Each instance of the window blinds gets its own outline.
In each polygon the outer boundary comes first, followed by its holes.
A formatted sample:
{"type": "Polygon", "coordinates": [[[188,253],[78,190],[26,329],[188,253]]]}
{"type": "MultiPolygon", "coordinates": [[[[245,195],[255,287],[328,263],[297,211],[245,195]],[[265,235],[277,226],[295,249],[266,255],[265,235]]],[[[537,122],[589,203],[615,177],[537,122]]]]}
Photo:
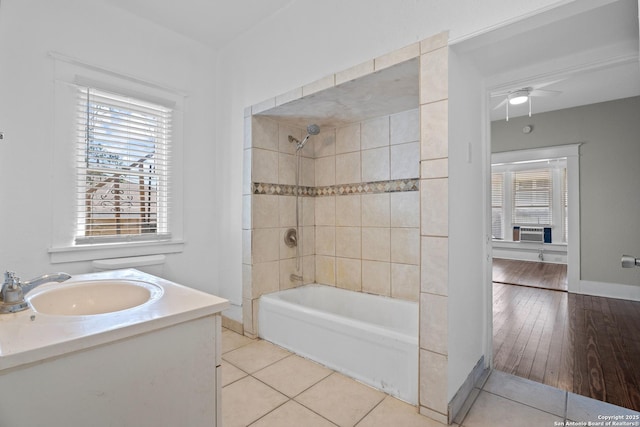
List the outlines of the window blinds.
{"type": "Polygon", "coordinates": [[[492,175],[492,182],[491,180],[492,188],[491,198],[492,206],[492,237],[495,239],[504,239],[504,217],[503,210],[504,196],[503,192],[504,186],[504,172],[494,172],[492,175]]]}
{"type": "Polygon", "coordinates": [[[168,216],[170,202],[169,185],[171,126],[172,111],[168,108],[137,99],[92,88],[81,87],[77,93],[77,197],[76,201],[77,223],[76,243],[87,243],[109,241],[150,240],[169,237],[168,216]]]}
{"type": "Polygon", "coordinates": [[[565,168],[562,172],[562,199],[561,203],[563,208],[563,241],[568,243],[568,196],[567,169],[565,168]]]}
{"type": "Polygon", "coordinates": [[[545,169],[539,169],[516,171],[513,174],[513,206],[512,223],[520,225],[551,225],[552,221],[552,182],[551,169],[547,168],[545,169]]]}

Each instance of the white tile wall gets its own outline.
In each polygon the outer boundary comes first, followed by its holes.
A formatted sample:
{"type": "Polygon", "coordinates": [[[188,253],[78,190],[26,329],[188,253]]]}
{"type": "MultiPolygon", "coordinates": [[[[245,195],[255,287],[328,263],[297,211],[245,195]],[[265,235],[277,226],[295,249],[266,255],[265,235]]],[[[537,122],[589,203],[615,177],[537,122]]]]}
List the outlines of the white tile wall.
{"type": "Polygon", "coordinates": [[[252,151],[252,180],[255,182],[278,183],[278,158],[278,152],[254,148],[252,151]]]}
{"type": "Polygon", "coordinates": [[[388,146],[384,146],[386,147],[364,150],[361,152],[362,160],[362,181],[365,182],[382,181],[390,179],[390,151],[388,146]]]}
{"type": "Polygon", "coordinates": [[[398,192],[390,194],[391,224],[392,227],[420,227],[420,196],[419,192],[398,192]]]}
{"type": "Polygon", "coordinates": [[[391,296],[393,297],[411,300],[418,301],[420,292],[420,265],[415,265],[391,263],[391,296]]]}
{"type": "Polygon", "coordinates": [[[441,354],[447,354],[448,350],[448,297],[426,293],[422,293],[420,306],[422,311],[421,318],[423,319],[422,328],[420,328],[420,346],[425,349],[441,354]]]}
{"type": "Polygon", "coordinates": [[[419,121],[420,119],[419,110],[418,108],[395,114],[390,116],[390,145],[407,143],[408,142],[418,142],[420,138],[420,125],[419,121]]]}
{"type": "Polygon", "coordinates": [[[320,157],[331,156],[336,154],[336,148],[335,144],[336,134],[335,129],[328,129],[326,130],[322,130],[318,135],[313,137],[314,139],[312,143],[306,145],[303,151],[308,149],[309,151],[313,150],[314,155],[309,157],[319,158],[320,157]]]}
{"type": "Polygon", "coordinates": [[[419,142],[410,142],[391,146],[390,151],[390,165],[391,179],[394,180],[399,179],[414,178],[419,176],[420,156],[420,146],[419,142]]]}
{"type": "Polygon", "coordinates": [[[335,268],[336,258],[334,257],[320,255],[316,255],[315,269],[316,277],[317,282],[328,285],[335,285],[335,268]]]}
{"type": "Polygon", "coordinates": [[[391,263],[386,262],[363,260],[362,263],[362,290],[365,292],[380,295],[391,296],[391,263]]]}
{"type": "Polygon", "coordinates": [[[315,253],[318,255],[335,256],[336,252],[336,234],[335,227],[331,226],[315,226],[316,233],[315,244],[315,253]]]}
{"type": "Polygon", "coordinates": [[[361,273],[362,269],[361,265],[362,261],[360,259],[340,258],[336,258],[336,286],[345,289],[356,291],[362,291],[362,282],[361,273]]]}
{"type": "Polygon", "coordinates": [[[286,154],[278,154],[278,184],[295,185],[296,183],[295,175],[296,171],[296,160],[294,155],[286,154]]]}
{"type": "Polygon", "coordinates": [[[278,215],[279,221],[279,227],[294,227],[296,224],[295,212],[296,214],[295,205],[296,201],[294,196],[277,196],[279,207],[278,215]]]}
{"type": "Polygon", "coordinates": [[[331,186],[336,184],[336,158],[332,156],[328,157],[319,158],[314,161],[315,167],[315,185],[319,187],[326,186],[331,186]]]}
{"type": "Polygon", "coordinates": [[[266,195],[252,195],[252,220],[254,229],[265,228],[272,228],[279,227],[279,201],[277,197],[266,195]]]}
{"type": "Polygon", "coordinates": [[[391,228],[391,262],[418,265],[420,262],[420,232],[418,228],[391,228]]]}
{"type": "Polygon", "coordinates": [[[361,149],[364,150],[375,148],[384,147],[389,145],[389,116],[384,116],[382,117],[363,122],[361,125],[361,149]]]}
{"type": "Polygon", "coordinates": [[[337,257],[350,258],[361,258],[361,227],[336,227],[335,232],[335,237],[336,249],[335,253],[337,257]]]}
{"type": "Polygon", "coordinates": [[[326,197],[315,197],[315,222],[316,226],[335,226],[336,220],[335,216],[336,208],[336,196],[328,196],[326,197]]]}
{"type": "Polygon", "coordinates": [[[428,104],[421,106],[422,127],[421,146],[422,153],[421,154],[423,160],[443,158],[448,157],[448,101],[445,100],[428,104]]]}
{"type": "Polygon", "coordinates": [[[445,237],[435,237],[421,236],[421,245],[422,249],[421,254],[422,258],[421,267],[423,271],[422,278],[422,287],[421,291],[446,296],[447,294],[448,272],[448,239],[445,237]]]}
{"type": "Polygon", "coordinates": [[[251,141],[253,148],[260,148],[272,151],[278,151],[278,126],[277,122],[267,118],[257,116],[253,116],[252,120],[251,135],[252,136],[251,141]]]}
{"type": "Polygon", "coordinates": [[[352,152],[360,152],[360,123],[350,125],[336,129],[336,154],[340,154],[352,152]]]}
{"type": "Polygon", "coordinates": [[[390,193],[383,193],[381,194],[366,194],[361,196],[362,200],[362,226],[367,227],[390,227],[390,211],[391,213],[390,197],[390,193]]]}
{"type": "Polygon", "coordinates": [[[362,220],[361,198],[364,196],[358,195],[336,196],[336,226],[361,226],[362,220]]]}
{"type": "Polygon", "coordinates": [[[362,258],[368,260],[381,261],[390,262],[390,228],[364,227],[362,229],[362,258]]]}
{"type": "Polygon", "coordinates": [[[421,199],[422,221],[421,227],[423,235],[438,236],[448,236],[448,178],[440,178],[438,179],[429,179],[421,180],[421,192],[423,195],[421,199]]]}
{"type": "Polygon", "coordinates": [[[252,235],[252,251],[253,263],[261,263],[269,261],[275,261],[279,259],[279,251],[280,253],[279,244],[279,228],[266,228],[264,229],[254,229],[252,235]]]}
{"type": "Polygon", "coordinates": [[[336,184],[344,184],[357,183],[361,182],[361,160],[359,151],[351,153],[339,154],[335,156],[336,170],[336,184]]]}

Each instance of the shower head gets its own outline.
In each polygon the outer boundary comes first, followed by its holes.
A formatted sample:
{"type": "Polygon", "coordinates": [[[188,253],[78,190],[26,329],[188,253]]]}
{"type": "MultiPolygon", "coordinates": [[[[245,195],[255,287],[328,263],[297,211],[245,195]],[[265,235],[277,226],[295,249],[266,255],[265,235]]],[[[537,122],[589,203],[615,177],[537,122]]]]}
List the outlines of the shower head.
{"type": "MultiPolygon", "coordinates": [[[[297,139],[296,142],[296,151],[302,149],[308,140],[310,136],[314,135],[318,135],[320,133],[320,129],[318,125],[314,124],[312,124],[307,126],[307,130],[308,134],[307,135],[301,142],[297,142],[297,139]]],[[[290,142],[293,142],[292,139],[294,140],[296,139],[290,136],[289,139],[290,142]]]]}
{"type": "Polygon", "coordinates": [[[307,126],[307,131],[309,135],[318,135],[320,131],[320,127],[319,126],[315,124],[310,124],[312,125],[307,126]]]}

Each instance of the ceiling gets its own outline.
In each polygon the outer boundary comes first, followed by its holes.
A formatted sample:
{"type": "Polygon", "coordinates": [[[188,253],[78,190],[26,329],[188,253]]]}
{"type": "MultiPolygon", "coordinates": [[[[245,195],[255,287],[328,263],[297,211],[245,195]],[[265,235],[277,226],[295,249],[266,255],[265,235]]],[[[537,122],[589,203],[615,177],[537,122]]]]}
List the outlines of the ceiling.
{"type": "MultiPolygon", "coordinates": [[[[638,18],[638,0],[617,0],[602,6],[563,16],[563,9],[551,11],[538,17],[542,24],[530,23],[517,23],[476,38],[465,46],[454,47],[470,56],[494,94],[542,84],[545,90],[560,91],[559,95],[546,97],[532,97],[532,114],[591,104],[640,95],[640,76],[638,18]]],[[[491,120],[504,120],[506,116],[506,106],[497,107],[507,96],[495,96],[490,99],[491,111],[491,120]]],[[[509,117],[528,115],[528,104],[509,107],[509,117]]],[[[576,2],[578,8],[588,3],[576,2]]]]}
{"type": "MultiPolygon", "coordinates": [[[[561,92],[558,96],[532,98],[532,112],[538,113],[640,95],[640,67],[638,57],[638,0],[575,1],[546,12],[452,45],[452,49],[465,54],[477,67],[494,94],[547,83],[544,89],[561,92]]],[[[411,62],[310,96],[269,111],[280,119],[304,128],[310,122],[332,127],[398,111],[417,107],[418,64],[411,62]]],[[[179,2],[151,0],[102,0],[107,3],[198,41],[214,49],[219,49],[254,26],[286,7],[295,0],[183,0],[179,2]]],[[[505,107],[494,108],[503,101],[503,97],[490,97],[491,120],[503,120],[506,114],[505,107]]],[[[528,115],[528,104],[509,107],[509,117],[528,115]]]]}
{"type": "Polygon", "coordinates": [[[226,44],[293,2],[294,0],[194,0],[167,1],[161,0],[102,0],[106,3],[126,11],[204,44],[216,50],[222,48],[226,44]]]}

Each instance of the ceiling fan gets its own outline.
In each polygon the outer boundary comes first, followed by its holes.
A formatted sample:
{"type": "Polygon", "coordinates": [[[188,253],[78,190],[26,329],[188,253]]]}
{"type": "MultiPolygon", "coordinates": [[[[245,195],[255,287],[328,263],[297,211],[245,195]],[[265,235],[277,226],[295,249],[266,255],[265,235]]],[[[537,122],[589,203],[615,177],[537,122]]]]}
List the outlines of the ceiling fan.
{"type": "Polygon", "coordinates": [[[531,98],[536,97],[556,96],[561,93],[560,91],[548,90],[541,88],[551,85],[560,81],[559,80],[523,87],[500,92],[492,93],[490,97],[504,97],[504,100],[499,103],[494,109],[497,109],[506,104],[506,120],[509,121],[509,105],[519,105],[528,102],[529,104],[529,117],[531,117],[531,98]]]}

